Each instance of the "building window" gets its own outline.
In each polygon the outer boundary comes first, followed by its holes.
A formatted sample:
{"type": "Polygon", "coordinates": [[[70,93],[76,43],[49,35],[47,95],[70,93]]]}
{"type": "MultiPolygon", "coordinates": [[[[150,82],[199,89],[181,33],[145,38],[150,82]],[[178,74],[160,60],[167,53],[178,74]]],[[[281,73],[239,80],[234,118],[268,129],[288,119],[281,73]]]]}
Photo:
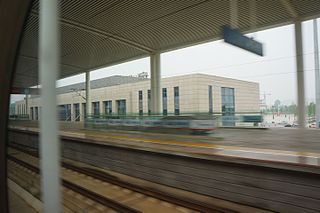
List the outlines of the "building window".
{"type": "Polygon", "coordinates": [[[212,85],[209,85],[208,88],[208,94],[209,108],[209,113],[213,113],[213,94],[212,85]]]}
{"type": "Polygon", "coordinates": [[[66,106],[67,105],[59,105],[58,107],[59,119],[63,121],[65,121],[67,117],[66,106]]]}
{"type": "Polygon", "coordinates": [[[71,121],[71,104],[67,104],[65,105],[59,105],[58,108],[59,119],[63,121],[71,121]]]}
{"type": "Polygon", "coordinates": [[[80,121],[80,110],[79,103],[75,103],[77,104],[73,104],[74,110],[74,117],[75,121],[80,121]]]}
{"type": "Polygon", "coordinates": [[[147,91],[148,103],[148,115],[151,115],[151,90],[149,90],[147,91]]]}
{"type": "Polygon", "coordinates": [[[162,88],[162,97],[163,101],[162,99],[163,107],[163,115],[167,115],[168,111],[167,113],[167,88],[162,88]]]}
{"type": "Polygon", "coordinates": [[[143,92],[141,89],[138,93],[139,98],[138,96],[139,111],[139,115],[143,115],[143,92]]]}
{"type": "Polygon", "coordinates": [[[100,102],[92,102],[93,110],[93,114],[94,116],[98,116],[100,114],[99,103],[100,102]]]}
{"type": "Polygon", "coordinates": [[[66,119],[67,121],[71,121],[71,104],[67,104],[65,105],[66,109],[66,119]]]}
{"type": "Polygon", "coordinates": [[[33,108],[35,109],[35,120],[38,120],[38,107],[33,108]]]}
{"type": "Polygon", "coordinates": [[[34,120],[33,107],[31,107],[30,110],[30,116],[31,120],[34,120]]]}
{"type": "Polygon", "coordinates": [[[235,113],[235,103],[234,88],[221,87],[221,94],[222,112],[222,124],[225,126],[233,126],[235,125],[235,121],[234,117],[235,113]]]}
{"type": "Polygon", "coordinates": [[[105,114],[110,115],[112,114],[112,100],[108,100],[110,101],[105,101],[104,104],[105,110],[105,114]]]}
{"type": "Polygon", "coordinates": [[[87,117],[86,110],[86,103],[82,103],[82,110],[83,118],[85,119],[87,117]]]}
{"type": "Polygon", "coordinates": [[[179,101],[179,87],[174,87],[174,113],[175,115],[179,115],[180,114],[179,101]]]}
{"type": "Polygon", "coordinates": [[[122,99],[123,100],[116,100],[117,108],[118,115],[125,115],[126,113],[126,100],[122,99]]]}

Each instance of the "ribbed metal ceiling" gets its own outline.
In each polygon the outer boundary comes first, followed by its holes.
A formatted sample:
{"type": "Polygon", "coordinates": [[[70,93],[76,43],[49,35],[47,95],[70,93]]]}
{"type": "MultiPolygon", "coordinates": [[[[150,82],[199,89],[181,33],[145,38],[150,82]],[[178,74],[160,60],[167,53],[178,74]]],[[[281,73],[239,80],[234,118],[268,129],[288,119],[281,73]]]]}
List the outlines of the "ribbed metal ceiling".
{"type": "MultiPolygon", "coordinates": [[[[147,56],[154,52],[162,52],[220,38],[221,26],[230,23],[230,0],[61,0],[61,31],[62,39],[61,43],[62,49],[61,56],[61,78],[81,73],[86,71],[119,63],[136,58],[147,56]]],[[[255,1],[256,8],[254,12],[256,16],[255,29],[263,29],[290,23],[295,18],[307,19],[320,15],[320,0],[238,0],[238,27],[245,32],[252,31],[251,2],[255,1]]],[[[38,84],[38,27],[39,1],[35,0],[24,28],[24,33],[19,54],[14,86],[25,87],[38,84]]]]}

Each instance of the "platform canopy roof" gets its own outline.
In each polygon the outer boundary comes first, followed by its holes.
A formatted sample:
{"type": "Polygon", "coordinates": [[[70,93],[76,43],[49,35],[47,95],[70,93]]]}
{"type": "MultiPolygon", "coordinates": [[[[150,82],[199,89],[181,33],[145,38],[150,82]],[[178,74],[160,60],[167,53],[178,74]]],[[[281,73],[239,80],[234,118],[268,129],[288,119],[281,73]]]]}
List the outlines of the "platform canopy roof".
{"type": "MultiPolygon", "coordinates": [[[[112,65],[131,60],[148,56],[156,52],[164,52],[196,44],[221,39],[221,27],[230,23],[230,0],[224,0],[61,0],[61,71],[60,78],[71,76],[95,69],[112,65]]],[[[238,27],[243,32],[251,32],[292,23],[297,19],[305,20],[318,17],[320,13],[320,0],[238,0],[238,27]]],[[[20,47],[16,69],[16,74],[13,87],[28,87],[38,84],[38,51],[39,1],[35,0],[26,21],[20,47]]]]}

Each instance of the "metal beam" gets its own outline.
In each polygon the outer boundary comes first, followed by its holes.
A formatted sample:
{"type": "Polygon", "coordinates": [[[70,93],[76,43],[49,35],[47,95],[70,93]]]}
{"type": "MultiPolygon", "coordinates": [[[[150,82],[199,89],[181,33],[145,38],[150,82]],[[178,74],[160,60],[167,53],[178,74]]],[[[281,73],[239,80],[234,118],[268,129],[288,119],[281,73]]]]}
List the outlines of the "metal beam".
{"type": "MultiPolygon", "coordinates": [[[[155,51],[155,50],[151,48],[139,43],[122,37],[115,34],[98,29],[95,28],[82,23],[63,18],[60,18],[60,23],[66,26],[72,27],[92,34],[100,36],[104,38],[110,39],[123,44],[147,53],[151,53],[155,51]]],[[[29,15],[38,16],[38,13],[34,10],[33,9],[29,15]]]]}
{"type": "Polygon", "coordinates": [[[238,1],[236,0],[229,0],[230,2],[230,26],[235,29],[238,28],[238,1]]]}
{"type": "Polygon", "coordinates": [[[298,14],[295,9],[294,7],[289,0],[280,0],[280,1],[285,8],[291,16],[292,18],[296,19],[298,18],[298,14]]]}

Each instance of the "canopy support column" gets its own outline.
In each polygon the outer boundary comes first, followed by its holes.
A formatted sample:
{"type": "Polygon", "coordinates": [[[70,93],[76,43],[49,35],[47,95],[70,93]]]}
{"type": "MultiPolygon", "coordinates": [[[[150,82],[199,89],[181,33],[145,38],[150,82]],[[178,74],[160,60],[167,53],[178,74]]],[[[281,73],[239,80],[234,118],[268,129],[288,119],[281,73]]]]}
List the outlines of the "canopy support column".
{"type": "Polygon", "coordinates": [[[151,78],[151,105],[152,109],[151,110],[152,114],[161,114],[161,67],[160,54],[158,53],[154,54],[153,53],[150,57],[151,78]]]}
{"type": "Polygon", "coordinates": [[[315,112],[316,122],[316,128],[320,128],[320,81],[319,83],[320,79],[319,60],[318,34],[317,19],[315,19],[313,20],[314,30],[314,48],[315,54],[314,52],[315,70],[315,86],[316,92],[315,90],[316,108],[315,112]]]}
{"type": "Polygon", "coordinates": [[[302,21],[298,20],[295,23],[295,36],[296,56],[296,65],[297,89],[298,109],[298,124],[301,129],[305,128],[305,97],[304,76],[303,54],[302,33],[302,29],[301,22],[302,21]]]}
{"type": "Polygon", "coordinates": [[[91,113],[91,99],[90,94],[91,96],[90,92],[91,94],[90,87],[90,72],[86,72],[86,83],[85,81],[86,87],[86,117],[88,117],[91,113]]]}

